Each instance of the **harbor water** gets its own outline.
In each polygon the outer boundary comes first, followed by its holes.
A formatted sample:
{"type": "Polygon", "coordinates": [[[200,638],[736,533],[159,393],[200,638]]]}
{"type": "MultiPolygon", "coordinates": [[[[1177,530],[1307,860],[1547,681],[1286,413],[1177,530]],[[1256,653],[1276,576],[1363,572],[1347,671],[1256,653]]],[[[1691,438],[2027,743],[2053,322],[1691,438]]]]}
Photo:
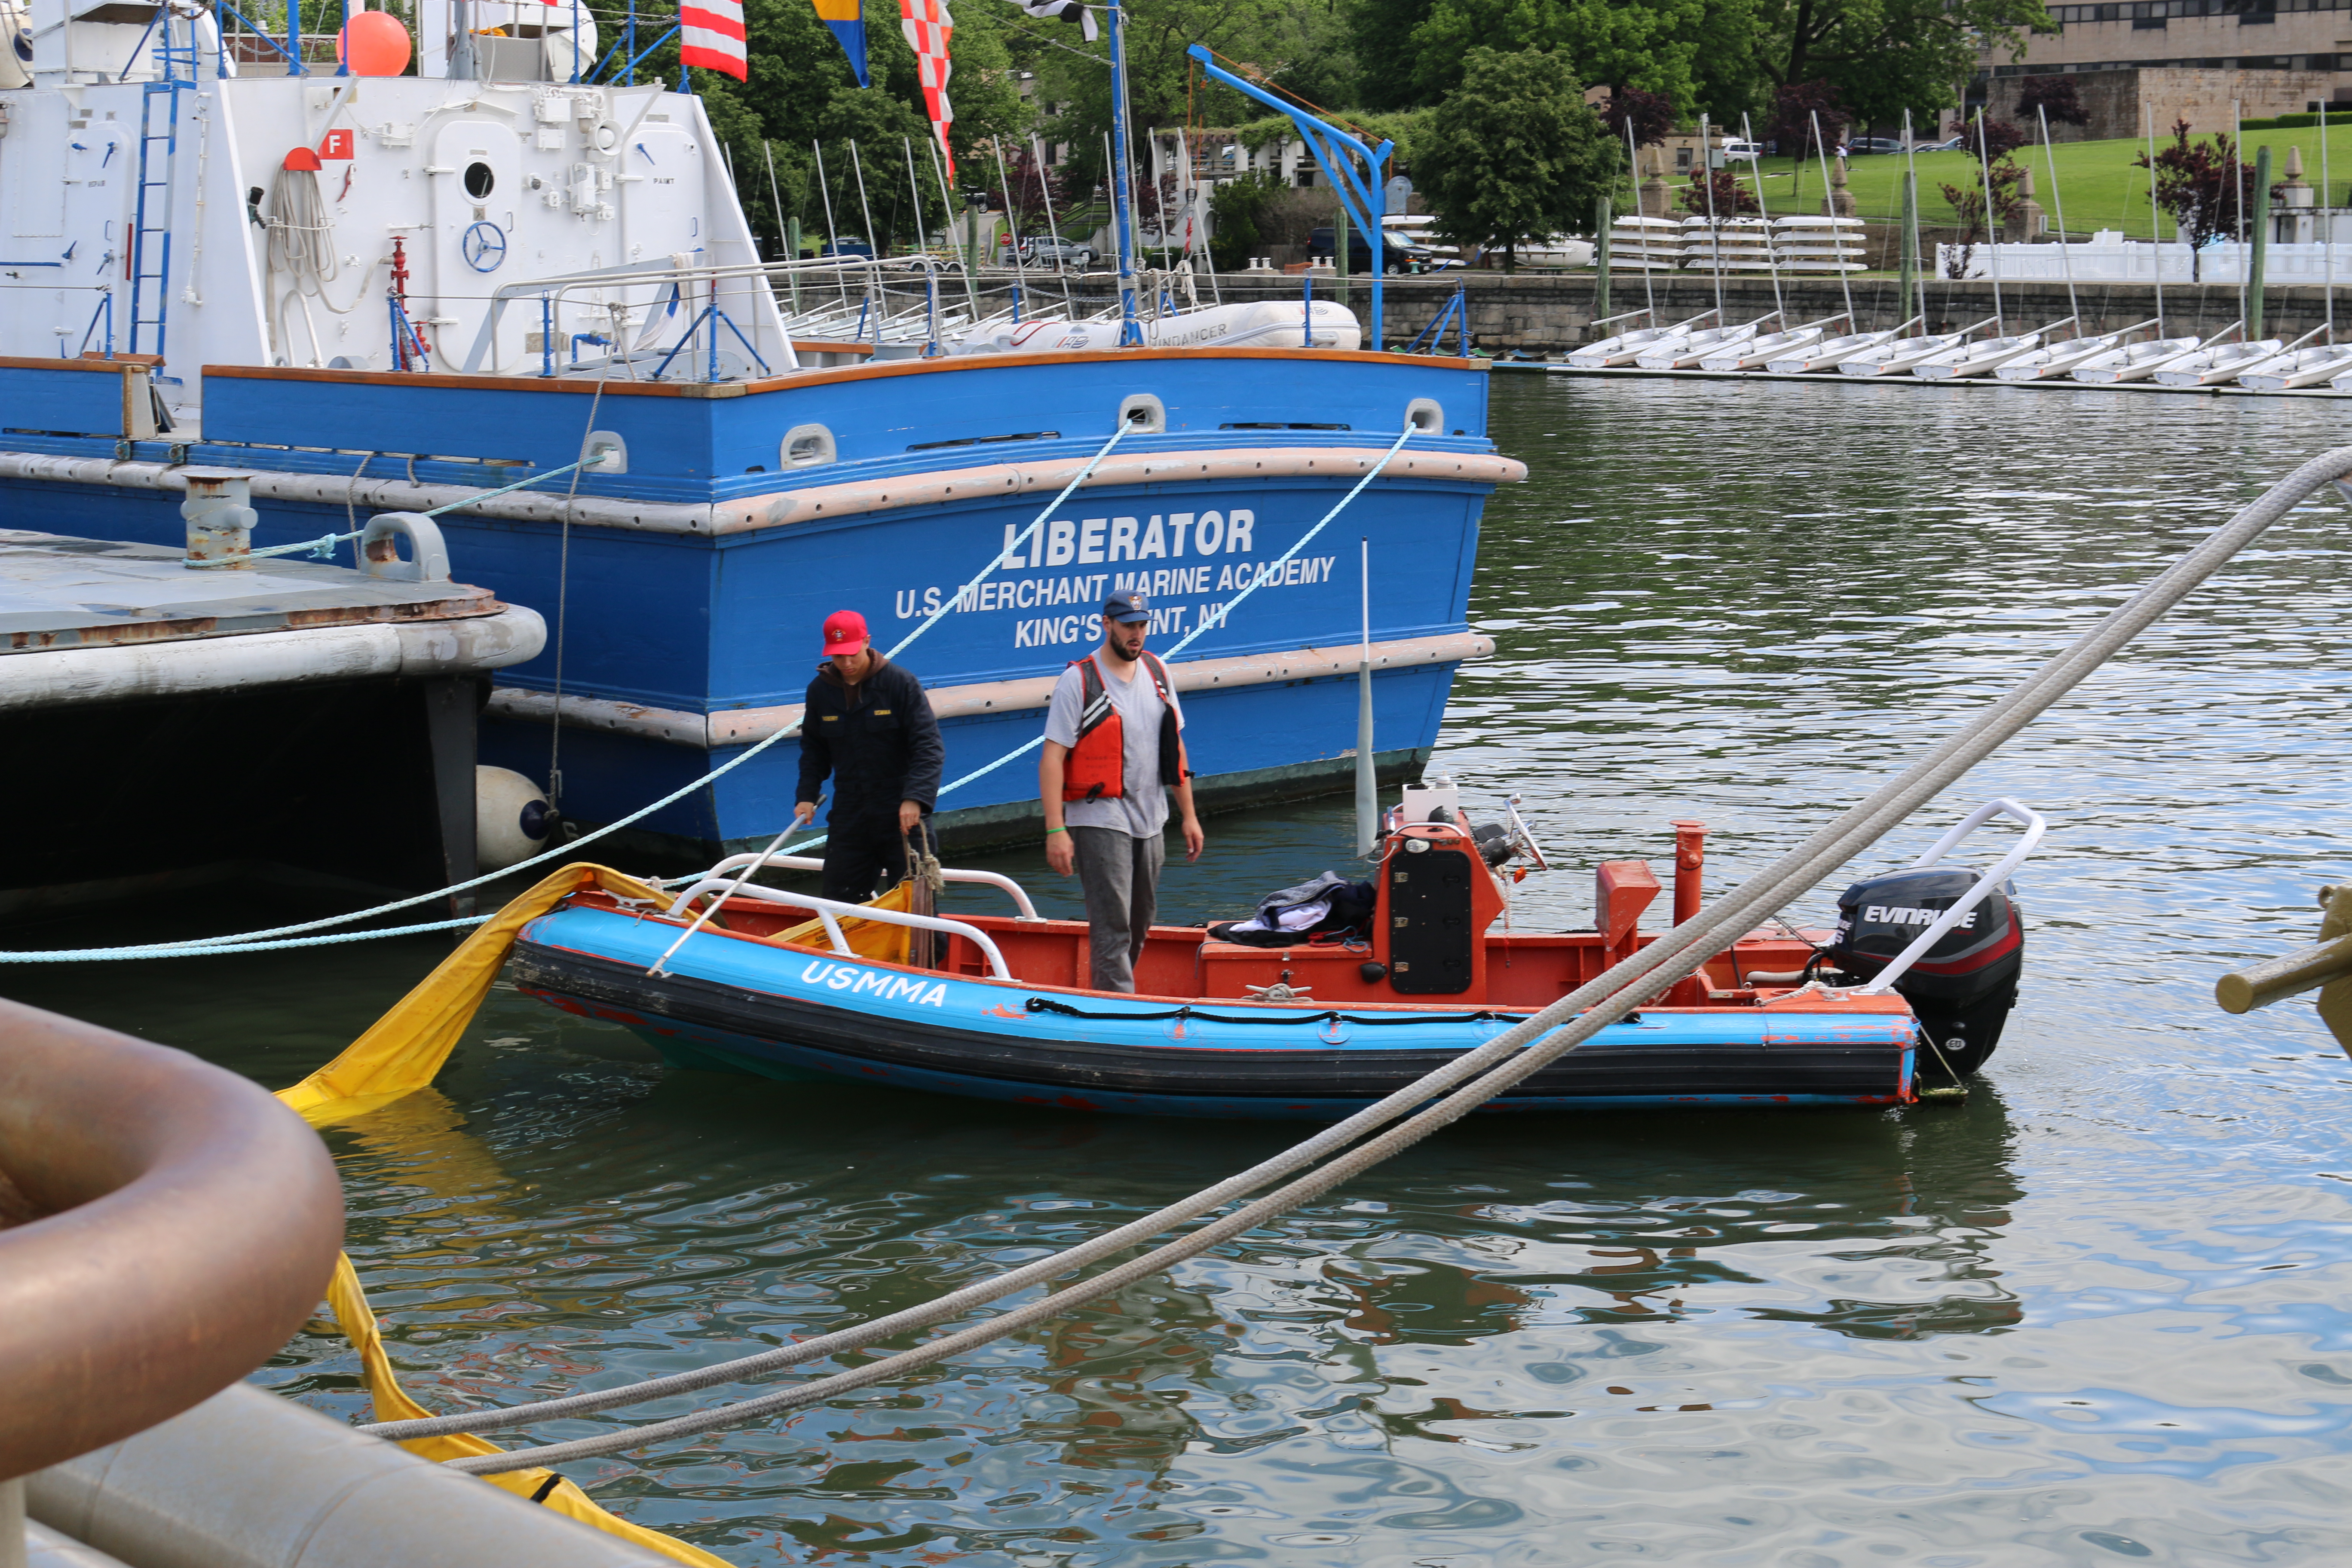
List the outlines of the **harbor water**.
{"type": "MultiPolygon", "coordinates": [[[[748,1565],[814,1563],[1030,1568],[1673,1563],[1676,1567],[2323,1563],[2352,1553],[2352,1072],[2302,1001],[2230,1019],[2210,999],[2223,969],[2313,939],[2315,889],[2352,870],[2338,650],[2352,602],[2352,516],[2334,495],[2307,508],[1853,872],[1897,868],[1970,805],[2010,793],[2050,816],[2050,840],[2017,879],[2030,929],[2021,1005],[1967,1105],[1893,1111],[1496,1117],[1463,1124],[1277,1224],[1051,1326],[783,1419],[569,1468],[606,1506],[748,1565]]],[[[1460,675],[1436,755],[1483,821],[1512,790],[1560,868],[1521,884],[1516,930],[1588,924],[1593,860],[1643,856],[1665,872],[1673,816],[1707,821],[1711,892],[1759,868],[1948,731],[2296,462],[2343,440],[2334,404],[1896,386],[1573,381],[1520,374],[1496,386],[1494,434],[1533,474],[1489,504],[1471,618],[1500,652],[1460,675]]],[[[350,1194],[352,1249],[409,1392],[436,1412],[632,1382],[845,1326],[1071,1244],[1264,1157],[1304,1131],[1286,1125],[1140,1121],[671,1070],[625,1031],[547,1010],[502,986],[434,1089],[328,1132],[350,1194]]],[[[190,1048],[276,1089],[331,1058],[446,950],[410,940],[242,958],[10,969],[6,994],[190,1048]]],[[[1350,863],[1345,797],[1210,820],[1203,860],[1169,868],[1163,919],[1238,915],[1257,893],[1350,863]]],[[[287,906],[223,898],[14,928],[9,947],[124,942],[250,929],[287,906]]],[[[304,1333],[256,1378],[332,1414],[362,1418],[357,1358],[332,1334],[304,1333]]],[[[1078,906],[1032,852],[995,857],[1055,913],[1078,906]]],[[[529,1430],[551,1441],[686,1411],[684,1400],[529,1430]]],[[[1836,882],[1789,911],[1826,925],[1836,882]]]]}

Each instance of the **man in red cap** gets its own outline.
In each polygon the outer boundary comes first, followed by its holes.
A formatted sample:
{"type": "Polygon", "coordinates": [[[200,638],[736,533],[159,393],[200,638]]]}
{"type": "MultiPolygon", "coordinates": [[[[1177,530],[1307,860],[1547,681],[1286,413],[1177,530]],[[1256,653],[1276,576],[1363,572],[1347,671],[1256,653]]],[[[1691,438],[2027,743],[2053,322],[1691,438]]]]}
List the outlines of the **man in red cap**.
{"type": "Polygon", "coordinates": [[[919,853],[929,847],[928,816],[936,805],[944,752],[936,721],[919,680],[872,647],[866,622],[858,612],[844,610],[828,616],[823,625],[824,659],[806,689],[795,819],[805,825],[814,817],[828,773],[834,781],[822,891],[829,899],[858,903],[875,896],[878,880],[893,884],[906,877],[908,841],[919,853]]]}

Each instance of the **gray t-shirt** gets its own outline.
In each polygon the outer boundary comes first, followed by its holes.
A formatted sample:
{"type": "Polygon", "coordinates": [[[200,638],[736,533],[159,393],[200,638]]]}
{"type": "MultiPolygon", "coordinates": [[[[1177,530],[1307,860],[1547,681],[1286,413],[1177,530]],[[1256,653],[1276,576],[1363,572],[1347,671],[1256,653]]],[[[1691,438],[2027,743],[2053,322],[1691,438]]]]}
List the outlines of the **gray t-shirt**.
{"type": "MultiPolygon", "coordinates": [[[[1067,802],[1064,820],[1068,826],[1112,828],[1140,838],[1163,833],[1170,811],[1159,765],[1159,739],[1164,706],[1148,668],[1141,660],[1124,667],[1132,679],[1123,681],[1118,677],[1118,663],[1097,651],[1091,655],[1122,728],[1125,793],[1121,798],[1067,802]]],[[[1084,700],[1084,670],[1075,664],[1062,671],[1051,696],[1045,733],[1046,741],[1067,747],[1076,745],[1084,700]]],[[[1181,703],[1172,687],[1172,670],[1170,695],[1181,731],[1184,722],[1181,703]]]]}

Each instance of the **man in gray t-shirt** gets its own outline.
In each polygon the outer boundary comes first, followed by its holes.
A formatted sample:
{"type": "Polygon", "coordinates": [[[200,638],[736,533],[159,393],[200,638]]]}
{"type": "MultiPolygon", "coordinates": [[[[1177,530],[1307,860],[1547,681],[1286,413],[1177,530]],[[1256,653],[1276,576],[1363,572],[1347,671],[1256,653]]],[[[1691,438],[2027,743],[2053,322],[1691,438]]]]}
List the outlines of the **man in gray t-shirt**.
{"type": "Polygon", "coordinates": [[[1079,875],[1090,925],[1091,987],[1100,991],[1134,992],[1134,961],[1141,955],[1156,908],[1156,886],[1164,860],[1167,791],[1175,793],[1189,859],[1198,859],[1205,841],[1194,807],[1181,735],[1182,708],[1163,664],[1143,647],[1150,618],[1140,594],[1119,593],[1104,604],[1104,645],[1063,672],[1050,698],[1040,773],[1047,863],[1059,875],[1079,875]]]}

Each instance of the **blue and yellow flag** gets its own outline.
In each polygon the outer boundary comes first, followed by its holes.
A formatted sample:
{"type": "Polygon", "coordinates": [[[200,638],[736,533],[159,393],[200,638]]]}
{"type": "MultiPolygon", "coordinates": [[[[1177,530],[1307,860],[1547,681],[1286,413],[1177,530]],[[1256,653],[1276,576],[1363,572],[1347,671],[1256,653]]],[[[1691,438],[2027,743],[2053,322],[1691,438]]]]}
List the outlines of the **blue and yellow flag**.
{"type": "Polygon", "coordinates": [[[818,16],[832,31],[840,44],[861,87],[870,87],[866,56],[866,41],[860,0],[813,0],[818,16]]]}

